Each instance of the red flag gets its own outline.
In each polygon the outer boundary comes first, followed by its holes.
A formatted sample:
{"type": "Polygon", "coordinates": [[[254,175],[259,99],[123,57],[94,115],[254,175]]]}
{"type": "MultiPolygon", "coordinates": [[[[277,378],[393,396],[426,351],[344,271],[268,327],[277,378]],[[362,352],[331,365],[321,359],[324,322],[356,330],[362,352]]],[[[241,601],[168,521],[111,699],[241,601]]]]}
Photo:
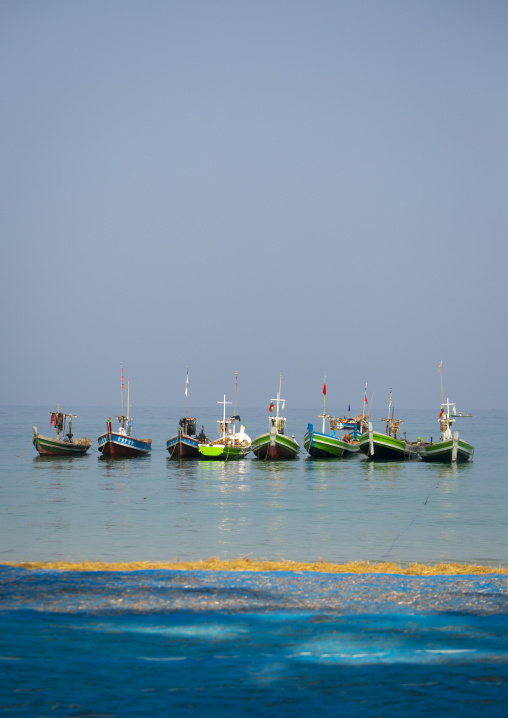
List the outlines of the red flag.
{"type": "Polygon", "coordinates": [[[324,383],[323,389],[323,393],[325,396],[327,392],[326,391],[326,380],[324,383]]]}
{"type": "Polygon", "coordinates": [[[364,399],[365,403],[369,404],[368,403],[368,401],[367,396],[365,391],[365,395],[364,399]]]}
{"type": "Polygon", "coordinates": [[[269,412],[271,413],[274,407],[274,403],[272,401],[269,408],[269,412]]]}
{"type": "Polygon", "coordinates": [[[123,366],[121,369],[121,390],[123,393],[124,389],[124,383],[123,370],[123,366]]]}

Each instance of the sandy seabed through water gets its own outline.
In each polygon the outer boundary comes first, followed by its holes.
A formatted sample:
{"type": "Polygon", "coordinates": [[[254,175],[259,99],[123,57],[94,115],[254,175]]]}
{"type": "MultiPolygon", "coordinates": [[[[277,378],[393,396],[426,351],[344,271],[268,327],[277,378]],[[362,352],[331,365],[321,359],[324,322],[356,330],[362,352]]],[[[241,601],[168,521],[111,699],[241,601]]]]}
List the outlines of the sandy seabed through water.
{"type": "Polygon", "coordinates": [[[358,561],[338,564],[324,561],[312,562],[302,562],[282,560],[274,561],[259,559],[239,558],[227,560],[211,557],[206,560],[162,562],[140,561],[112,562],[90,561],[4,562],[4,566],[38,570],[43,569],[73,571],[134,571],[157,570],[190,571],[213,571],[306,572],[364,574],[393,574],[413,576],[463,575],[508,574],[508,568],[494,567],[475,564],[449,563],[424,564],[420,563],[412,563],[405,565],[389,562],[380,562],[358,561]]]}

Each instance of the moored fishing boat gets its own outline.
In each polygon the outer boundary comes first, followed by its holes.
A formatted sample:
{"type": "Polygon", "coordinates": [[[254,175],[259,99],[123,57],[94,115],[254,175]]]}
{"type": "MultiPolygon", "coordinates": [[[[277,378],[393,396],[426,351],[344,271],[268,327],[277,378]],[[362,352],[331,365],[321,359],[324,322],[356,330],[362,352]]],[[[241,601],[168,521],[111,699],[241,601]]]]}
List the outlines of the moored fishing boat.
{"type": "Polygon", "coordinates": [[[464,463],[473,459],[474,453],[474,447],[470,444],[462,439],[458,431],[452,431],[452,426],[455,422],[456,418],[471,416],[461,412],[457,413],[454,403],[450,402],[448,398],[446,403],[444,403],[444,398],[442,374],[442,361],[439,365],[441,380],[441,406],[440,415],[438,420],[440,425],[440,437],[438,441],[434,443],[431,438],[431,442],[424,442],[420,440],[415,446],[422,460],[428,462],[455,463],[464,463]]]}
{"type": "Polygon", "coordinates": [[[304,447],[313,458],[346,458],[358,454],[360,447],[359,442],[360,432],[358,429],[358,423],[353,419],[342,419],[324,414],[318,416],[322,421],[322,432],[316,431],[313,424],[309,423],[304,438],[304,447]],[[328,422],[328,432],[326,432],[326,422],[328,422]]]}
{"type": "Polygon", "coordinates": [[[121,415],[117,417],[120,425],[117,431],[112,430],[111,418],[108,419],[107,426],[107,432],[98,437],[98,451],[105,457],[134,457],[151,454],[152,439],[137,439],[131,435],[133,420],[127,415],[121,415]]]}
{"type": "Polygon", "coordinates": [[[304,447],[312,458],[347,458],[359,453],[359,437],[365,429],[368,418],[364,413],[353,418],[339,418],[325,414],[326,394],[326,376],[323,388],[324,401],[323,414],[317,416],[322,420],[322,432],[316,431],[313,424],[309,423],[304,438],[304,447]],[[326,432],[326,423],[328,423],[328,432],[326,432]]]}
{"type": "Polygon", "coordinates": [[[199,458],[199,445],[202,443],[207,443],[207,438],[204,432],[203,425],[199,435],[196,434],[196,425],[197,419],[193,417],[188,417],[188,367],[187,373],[185,393],[186,399],[186,416],[181,418],[179,421],[178,433],[166,442],[166,448],[170,455],[169,458],[199,458]]]}
{"type": "Polygon", "coordinates": [[[208,439],[204,431],[204,427],[202,426],[200,434],[196,435],[196,418],[186,416],[181,418],[179,421],[178,433],[166,442],[166,448],[170,455],[169,458],[199,458],[199,448],[200,444],[207,443],[208,439]]]}
{"type": "Polygon", "coordinates": [[[217,421],[220,437],[212,443],[200,443],[198,447],[199,454],[199,458],[205,460],[235,460],[245,458],[251,449],[251,439],[245,432],[245,426],[241,425],[240,431],[236,432],[236,423],[241,421],[240,416],[235,415],[231,417],[226,418],[226,404],[232,403],[226,401],[226,396],[225,394],[222,402],[216,402],[223,404],[223,419],[217,421]]]}
{"type": "Polygon", "coordinates": [[[119,428],[114,432],[112,428],[111,416],[107,422],[107,431],[98,438],[98,449],[102,456],[111,458],[120,457],[136,457],[150,454],[152,446],[152,439],[137,439],[132,435],[133,429],[133,420],[129,415],[129,379],[128,383],[127,414],[123,414],[123,394],[124,390],[123,369],[122,366],[121,371],[122,414],[116,417],[119,423],[119,428]]]}
{"type": "Polygon", "coordinates": [[[412,447],[405,439],[399,438],[400,425],[404,421],[394,418],[394,408],[390,411],[392,400],[392,390],[390,390],[390,399],[388,411],[388,417],[381,419],[386,425],[384,434],[374,431],[371,422],[368,422],[368,428],[359,438],[360,449],[370,460],[385,460],[389,461],[409,459],[417,454],[412,447]]]}
{"type": "Polygon", "coordinates": [[[300,447],[295,439],[294,435],[290,436],[285,434],[286,418],[280,415],[280,408],[283,412],[285,405],[285,400],[281,399],[281,377],[276,400],[271,400],[269,411],[269,431],[256,437],[252,443],[252,449],[257,458],[268,460],[293,459],[297,457],[300,447]],[[276,402],[277,407],[275,415],[271,415],[276,402]]]}
{"type": "Polygon", "coordinates": [[[77,415],[61,413],[58,405],[57,412],[50,412],[50,428],[54,426],[56,433],[56,437],[51,437],[39,434],[37,427],[33,425],[33,437],[32,442],[41,456],[64,456],[81,455],[86,453],[92,444],[92,440],[85,437],[81,438],[75,438],[72,432],[72,423],[73,419],[77,418],[77,415]]]}

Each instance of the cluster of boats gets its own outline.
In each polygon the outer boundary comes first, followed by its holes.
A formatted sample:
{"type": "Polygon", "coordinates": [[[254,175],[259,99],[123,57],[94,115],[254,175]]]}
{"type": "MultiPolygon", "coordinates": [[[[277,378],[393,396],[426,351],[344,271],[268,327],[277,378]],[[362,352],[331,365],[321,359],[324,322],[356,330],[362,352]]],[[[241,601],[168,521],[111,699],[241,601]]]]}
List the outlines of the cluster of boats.
{"type": "MultiPolygon", "coordinates": [[[[366,391],[362,413],[350,418],[339,418],[325,414],[325,404],[318,418],[322,420],[321,431],[317,431],[313,424],[308,424],[303,443],[308,455],[314,458],[347,458],[361,453],[370,460],[391,461],[414,459],[430,462],[459,463],[472,460],[475,448],[460,437],[459,432],[452,430],[457,417],[465,415],[457,414],[454,403],[442,401],[439,419],[440,435],[437,441],[424,442],[420,437],[415,441],[408,441],[405,435],[400,435],[401,420],[395,418],[390,399],[388,417],[380,420],[385,423],[385,432],[374,431],[365,408],[367,402],[366,391]]],[[[281,397],[281,381],[277,397],[270,402],[267,431],[251,440],[236,412],[236,394],[233,416],[226,417],[226,395],[219,404],[223,404],[223,417],[217,421],[219,438],[211,442],[202,427],[197,434],[197,419],[187,415],[180,419],[177,433],[165,443],[170,458],[184,459],[193,458],[216,461],[236,460],[244,458],[252,451],[257,458],[270,461],[296,459],[301,451],[295,436],[286,433],[286,419],[282,414],[286,402],[281,397]]],[[[133,421],[129,414],[129,401],[126,412],[117,417],[119,426],[113,430],[111,416],[107,422],[107,430],[98,439],[98,450],[104,457],[134,457],[151,453],[152,439],[137,439],[133,434],[133,421]]],[[[50,426],[55,426],[57,437],[41,436],[34,425],[33,444],[41,455],[73,455],[86,453],[92,444],[92,439],[73,437],[72,421],[77,415],[60,413],[59,409],[51,415],[50,426]]],[[[326,395],[326,378],[322,394],[326,395]]]]}

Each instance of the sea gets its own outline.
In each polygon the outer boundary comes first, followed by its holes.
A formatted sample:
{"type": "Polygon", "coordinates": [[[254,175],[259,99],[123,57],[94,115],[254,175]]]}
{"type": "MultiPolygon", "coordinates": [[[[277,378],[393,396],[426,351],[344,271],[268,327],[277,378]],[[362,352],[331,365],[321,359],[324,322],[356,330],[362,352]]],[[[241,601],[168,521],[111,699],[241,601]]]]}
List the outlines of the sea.
{"type": "MultiPolygon", "coordinates": [[[[135,436],[153,439],[152,455],[135,459],[104,459],[97,451],[97,438],[120,407],[60,407],[77,415],[73,425],[75,435],[93,438],[92,449],[83,457],[40,458],[31,442],[34,424],[41,434],[51,435],[49,416],[57,407],[0,407],[0,716],[299,716],[313,710],[324,716],[472,716],[500,716],[508,704],[508,573],[508,481],[504,453],[508,411],[471,409],[473,416],[457,419],[454,429],[475,448],[474,461],[459,465],[435,465],[417,461],[375,463],[359,456],[344,460],[310,459],[302,445],[308,422],[320,428],[320,407],[285,410],[287,433],[294,435],[302,450],[295,461],[267,462],[253,457],[225,463],[170,459],[165,447],[187,409],[132,407],[135,436]],[[21,567],[23,562],[189,562],[211,558],[344,563],[367,560],[372,565],[395,562],[402,573],[340,573],[293,570],[245,571],[152,569],[87,571],[21,567]],[[455,563],[486,566],[494,572],[481,574],[406,576],[401,569],[411,564],[455,563]]],[[[396,412],[408,439],[439,437],[438,411],[412,410],[396,412]]],[[[236,408],[251,439],[268,429],[268,408],[236,408]]],[[[190,408],[189,412],[213,440],[222,406],[190,408]]],[[[374,430],[383,430],[383,423],[373,415],[374,430]]]]}

